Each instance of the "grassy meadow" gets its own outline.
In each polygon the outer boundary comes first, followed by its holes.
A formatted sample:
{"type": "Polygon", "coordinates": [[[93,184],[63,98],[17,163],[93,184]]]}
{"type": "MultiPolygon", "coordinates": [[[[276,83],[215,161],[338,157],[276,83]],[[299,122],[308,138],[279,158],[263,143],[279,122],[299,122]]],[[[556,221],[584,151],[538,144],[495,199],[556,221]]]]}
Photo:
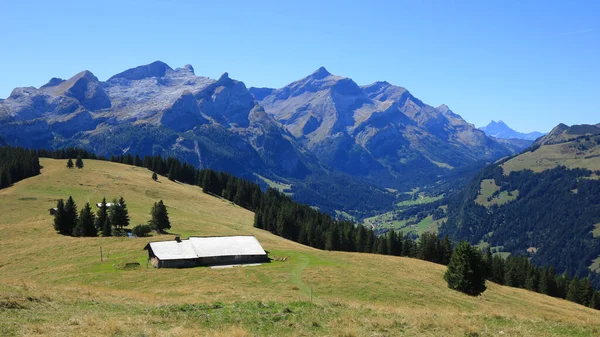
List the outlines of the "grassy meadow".
{"type": "Polygon", "coordinates": [[[560,165],[570,168],[585,168],[593,171],[600,170],[600,146],[590,145],[583,149],[579,147],[581,141],[571,141],[569,142],[542,146],[533,152],[525,152],[501,165],[506,176],[513,171],[517,171],[529,169],[535,172],[540,172],[545,170],[552,169],[560,165]]]}
{"type": "Polygon", "coordinates": [[[0,191],[0,336],[326,336],[600,336],[600,316],[598,312],[573,303],[527,291],[488,283],[488,289],[481,297],[472,297],[447,289],[443,276],[446,267],[414,259],[366,254],[321,251],[289,241],[252,227],[253,213],[224,200],[203,193],[200,188],[169,181],[163,177],[154,183],[148,170],[115,163],[86,160],[84,169],[66,169],[64,161],[41,159],[42,174],[0,191]],[[47,209],[56,206],[56,199],[72,196],[80,209],[85,202],[98,203],[104,195],[109,200],[123,196],[128,206],[132,225],[148,221],[152,204],[161,198],[167,205],[172,225],[172,232],[183,236],[254,234],[273,259],[271,263],[256,267],[221,269],[200,268],[184,269],[147,269],[145,246],[148,241],[173,239],[173,234],[145,238],[75,238],[56,235],[47,209]],[[140,262],[140,268],[127,269],[123,267],[127,262],[140,262]],[[105,261],[99,261],[101,247],[105,261]]]}

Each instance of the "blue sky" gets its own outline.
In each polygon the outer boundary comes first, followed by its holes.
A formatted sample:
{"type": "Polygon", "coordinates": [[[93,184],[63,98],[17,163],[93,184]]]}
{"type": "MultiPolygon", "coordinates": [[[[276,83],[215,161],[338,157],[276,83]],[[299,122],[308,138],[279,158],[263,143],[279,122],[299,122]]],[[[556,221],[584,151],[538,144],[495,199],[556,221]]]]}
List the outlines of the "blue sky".
{"type": "Polygon", "coordinates": [[[373,1],[120,1],[0,1],[0,30],[2,38],[0,57],[0,96],[5,99],[16,86],[41,86],[52,77],[67,78],[87,68],[103,81],[119,71],[160,59],[175,68],[192,63],[197,74],[216,78],[225,71],[248,86],[280,87],[309,74],[320,66],[324,66],[332,73],[353,78],[359,85],[384,80],[408,88],[412,94],[431,105],[445,104],[468,121],[478,126],[500,119],[519,131],[547,131],[560,122],[571,124],[600,122],[596,99],[600,91],[600,1],[373,1]]]}

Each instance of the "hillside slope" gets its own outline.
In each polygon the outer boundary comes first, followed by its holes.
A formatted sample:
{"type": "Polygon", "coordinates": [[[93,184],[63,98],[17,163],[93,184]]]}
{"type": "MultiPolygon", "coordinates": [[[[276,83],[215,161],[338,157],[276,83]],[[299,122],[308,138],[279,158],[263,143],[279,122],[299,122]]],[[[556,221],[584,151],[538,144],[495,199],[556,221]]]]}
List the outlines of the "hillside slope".
{"type": "Polygon", "coordinates": [[[559,274],[564,272],[581,277],[589,276],[596,286],[600,285],[600,236],[597,231],[600,225],[600,128],[593,125],[578,125],[569,127],[562,124],[553,129],[549,134],[538,139],[530,149],[517,156],[500,161],[484,169],[461,194],[451,200],[448,210],[449,219],[441,231],[457,240],[464,239],[472,243],[488,245],[500,252],[529,255],[535,264],[554,266],[559,274]]]}
{"type": "Polygon", "coordinates": [[[2,214],[0,218],[0,335],[157,336],[323,335],[344,336],[382,335],[457,336],[469,335],[490,336],[502,333],[508,335],[562,335],[587,336],[600,334],[600,318],[596,311],[565,301],[490,283],[482,297],[470,297],[448,289],[442,278],[445,267],[413,259],[373,255],[320,251],[294,243],[252,227],[253,214],[226,201],[204,194],[199,188],[169,181],[161,176],[158,183],[151,180],[151,171],[115,163],[86,160],[83,170],[66,170],[64,161],[42,159],[42,174],[0,191],[2,214]],[[148,221],[151,204],[160,198],[167,204],[174,232],[183,236],[204,235],[254,234],[270,254],[274,262],[257,267],[222,269],[199,268],[187,269],[146,269],[146,252],[141,250],[148,241],[171,239],[172,235],[140,239],[118,238],[81,238],[65,237],[55,233],[47,209],[55,205],[55,199],[72,195],[80,208],[86,201],[97,202],[105,195],[109,199],[123,195],[128,204],[132,225],[148,221]],[[127,270],[119,268],[128,262],[139,262],[142,268],[127,270]],[[100,262],[100,246],[107,260],[100,262]]]}

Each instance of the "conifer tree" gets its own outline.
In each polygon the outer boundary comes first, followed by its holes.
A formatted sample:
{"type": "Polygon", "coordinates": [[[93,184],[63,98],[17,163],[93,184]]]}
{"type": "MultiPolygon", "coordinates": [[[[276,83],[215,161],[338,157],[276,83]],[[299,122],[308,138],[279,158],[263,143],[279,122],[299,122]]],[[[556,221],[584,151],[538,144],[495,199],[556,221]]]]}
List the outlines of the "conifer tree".
{"type": "Polygon", "coordinates": [[[481,252],[477,249],[473,247],[467,242],[463,241],[455,248],[450,260],[447,270],[444,277],[448,284],[449,288],[457,290],[470,295],[478,295],[486,290],[485,279],[485,268],[481,252]]]}
{"type": "Polygon", "coordinates": [[[12,183],[10,173],[7,169],[6,171],[2,172],[0,170],[0,189],[3,188],[9,187],[12,183]]]}
{"type": "Polygon", "coordinates": [[[81,155],[78,155],[76,160],[75,165],[78,169],[80,169],[84,167],[83,161],[81,155]]]}
{"type": "Polygon", "coordinates": [[[600,291],[594,291],[590,303],[590,307],[597,310],[600,310],[600,291]]]}
{"type": "Polygon", "coordinates": [[[69,158],[66,165],[69,169],[73,168],[74,164],[73,166],[73,162],[71,158],[69,158]]]}
{"type": "Polygon", "coordinates": [[[104,222],[102,229],[102,236],[105,237],[111,236],[111,225],[109,219],[109,217],[107,216],[104,222]]]}
{"type": "Polygon", "coordinates": [[[118,230],[128,226],[130,221],[126,204],[124,198],[120,197],[118,201],[114,198],[110,208],[109,209],[109,221],[114,228],[118,230]]]}
{"type": "Polygon", "coordinates": [[[106,204],[106,198],[104,197],[97,212],[96,217],[95,226],[98,232],[103,231],[103,227],[105,222],[108,217],[108,207],[106,204]]]}
{"type": "Polygon", "coordinates": [[[57,203],[57,209],[54,216],[54,229],[61,234],[68,234],[68,232],[66,224],[67,218],[65,210],[65,207],[63,199],[59,199],[57,203]]]}
{"type": "Polygon", "coordinates": [[[65,221],[63,226],[64,230],[63,234],[69,235],[73,235],[73,230],[76,226],[78,217],[76,204],[70,195],[65,204],[65,221]]]}
{"type": "Polygon", "coordinates": [[[90,237],[97,236],[97,230],[95,224],[95,216],[91,209],[90,204],[86,203],[84,207],[81,210],[80,214],[78,218],[77,224],[73,231],[73,236],[86,237],[90,237]]]}
{"type": "Polygon", "coordinates": [[[158,201],[160,202],[155,202],[151,210],[151,220],[148,222],[152,229],[156,230],[160,233],[162,233],[166,230],[171,228],[170,221],[168,215],[167,209],[162,200],[158,201]]]}

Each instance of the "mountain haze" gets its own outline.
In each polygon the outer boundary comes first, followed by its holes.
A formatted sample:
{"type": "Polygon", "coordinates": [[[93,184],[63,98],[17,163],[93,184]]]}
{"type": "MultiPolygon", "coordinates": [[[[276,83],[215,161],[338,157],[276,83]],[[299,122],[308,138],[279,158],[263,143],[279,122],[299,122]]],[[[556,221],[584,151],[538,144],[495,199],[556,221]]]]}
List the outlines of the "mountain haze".
{"type": "Polygon", "coordinates": [[[506,124],[501,120],[496,122],[492,120],[487,126],[482,127],[478,128],[483,131],[488,135],[496,138],[507,139],[521,139],[526,140],[533,141],[544,135],[543,133],[539,132],[522,133],[512,129],[506,124]]]}

